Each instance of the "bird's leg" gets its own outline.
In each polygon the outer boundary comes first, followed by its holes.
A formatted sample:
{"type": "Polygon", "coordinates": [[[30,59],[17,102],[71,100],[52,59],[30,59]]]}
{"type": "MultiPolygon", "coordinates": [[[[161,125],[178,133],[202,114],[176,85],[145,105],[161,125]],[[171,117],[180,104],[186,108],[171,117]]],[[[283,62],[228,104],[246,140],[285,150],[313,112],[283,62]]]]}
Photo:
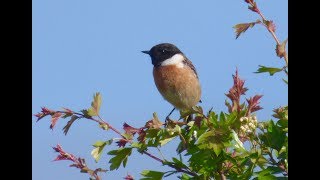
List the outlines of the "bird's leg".
{"type": "Polygon", "coordinates": [[[175,109],[176,108],[173,108],[170,113],[166,116],[165,123],[166,125],[167,123],[167,121],[171,119],[168,117],[172,114],[175,109]]]}

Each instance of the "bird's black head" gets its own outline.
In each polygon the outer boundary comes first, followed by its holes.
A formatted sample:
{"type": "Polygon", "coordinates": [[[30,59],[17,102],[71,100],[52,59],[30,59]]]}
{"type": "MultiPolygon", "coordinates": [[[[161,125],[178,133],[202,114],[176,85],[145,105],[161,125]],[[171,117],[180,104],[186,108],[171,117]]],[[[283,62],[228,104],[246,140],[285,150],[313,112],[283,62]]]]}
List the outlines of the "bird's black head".
{"type": "Polygon", "coordinates": [[[142,51],[143,53],[148,54],[149,54],[152,60],[152,64],[157,67],[158,66],[165,60],[170,58],[176,54],[181,53],[182,53],[175,45],[168,43],[163,43],[154,46],[148,51],[142,51]]]}

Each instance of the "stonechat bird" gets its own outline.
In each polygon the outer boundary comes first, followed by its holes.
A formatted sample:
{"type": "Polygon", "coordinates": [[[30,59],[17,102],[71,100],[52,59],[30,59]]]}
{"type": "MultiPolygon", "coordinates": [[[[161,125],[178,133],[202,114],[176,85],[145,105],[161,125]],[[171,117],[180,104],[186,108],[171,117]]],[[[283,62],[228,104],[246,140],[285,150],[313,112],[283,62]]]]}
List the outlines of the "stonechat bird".
{"type": "Polygon", "coordinates": [[[169,43],[164,43],[153,46],[149,51],[141,51],[144,53],[150,55],[152,62],[153,66],[153,73],[154,81],[158,90],[165,100],[166,100],[174,106],[173,110],[169,114],[166,119],[170,118],[169,117],[175,109],[184,110],[189,110],[199,102],[201,97],[201,88],[199,80],[198,75],[194,66],[190,60],[174,45],[169,43]]]}

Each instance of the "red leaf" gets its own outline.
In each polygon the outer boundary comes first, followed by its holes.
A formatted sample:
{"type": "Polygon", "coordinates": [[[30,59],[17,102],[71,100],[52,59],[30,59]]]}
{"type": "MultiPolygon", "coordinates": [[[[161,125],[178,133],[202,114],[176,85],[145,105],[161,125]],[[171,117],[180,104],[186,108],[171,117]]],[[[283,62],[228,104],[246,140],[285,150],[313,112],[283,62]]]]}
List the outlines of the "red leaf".
{"type": "Polygon", "coordinates": [[[276,31],[276,27],[274,23],[272,22],[274,21],[269,20],[271,21],[266,21],[266,24],[269,31],[275,32],[276,31]]]}
{"type": "Polygon", "coordinates": [[[281,43],[281,44],[276,46],[276,52],[277,56],[281,58],[285,56],[286,54],[286,44],[288,40],[287,38],[286,40],[281,43]]]}
{"type": "Polygon", "coordinates": [[[260,11],[257,6],[256,3],[256,2],[251,3],[254,5],[251,5],[247,8],[254,12],[259,13],[260,13],[260,11]]]}
{"type": "Polygon", "coordinates": [[[156,114],[157,113],[153,113],[153,119],[146,122],[146,123],[144,127],[148,128],[159,129],[160,129],[163,124],[158,118],[156,114]]]}
{"type": "Polygon", "coordinates": [[[225,95],[231,100],[232,104],[231,109],[233,111],[237,110],[238,111],[242,110],[241,109],[240,102],[241,95],[245,95],[245,93],[248,89],[244,87],[244,85],[245,81],[241,79],[240,78],[238,74],[238,70],[236,68],[236,74],[231,76],[233,76],[233,84],[232,88],[230,88],[229,92],[225,95]]]}
{"type": "Polygon", "coordinates": [[[259,20],[255,21],[257,22],[243,23],[241,23],[236,25],[233,27],[235,30],[236,36],[236,40],[241,34],[242,33],[243,33],[248,30],[249,27],[253,27],[255,24],[260,23],[262,22],[259,20]]]}
{"type": "Polygon", "coordinates": [[[65,156],[59,155],[52,161],[66,160],[68,160],[70,159],[65,156]]]}
{"type": "Polygon", "coordinates": [[[251,113],[259,110],[263,108],[259,106],[260,101],[259,103],[259,101],[262,96],[263,95],[255,95],[255,96],[248,99],[246,99],[248,103],[248,110],[247,115],[249,115],[251,113]]]}
{"type": "Polygon", "coordinates": [[[196,116],[195,119],[195,125],[197,125],[200,130],[202,119],[203,121],[203,118],[199,116],[196,116]]]}
{"type": "Polygon", "coordinates": [[[66,112],[67,113],[72,114],[75,113],[71,110],[67,108],[63,108],[66,112]]]}
{"type": "Polygon", "coordinates": [[[57,112],[53,114],[52,117],[51,122],[50,129],[53,129],[56,123],[61,116],[63,114],[59,112],[57,112]]]}
{"type": "Polygon", "coordinates": [[[126,180],[134,180],[133,176],[132,176],[128,174],[126,177],[123,178],[126,180]]]}
{"type": "Polygon", "coordinates": [[[42,113],[45,114],[53,114],[55,111],[49,109],[45,107],[42,107],[42,113]]]}
{"type": "Polygon", "coordinates": [[[126,123],[123,124],[123,129],[125,130],[126,134],[130,134],[133,135],[141,130],[137,128],[135,128],[131,126],[126,123]]]}
{"type": "Polygon", "coordinates": [[[137,139],[140,143],[144,143],[145,142],[146,132],[141,128],[139,132],[138,131],[139,137],[137,139]]]}
{"type": "Polygon", "coordinates": [[[55,113],[56,112],[45,107],[42,107],[41,110],[42,111],[34,115],[35,116],[38,118],[37,121],[37,122],[41,119],[48,115],[51,115],[55,113]]]}
{"type": "Polygon", "coordinates": [[[115,143],[117,143],[117,146],[119,146],[119,148],[122,147],[124,147],[128,141],[129,140],[123,139],[121,139],[115,143]]]}

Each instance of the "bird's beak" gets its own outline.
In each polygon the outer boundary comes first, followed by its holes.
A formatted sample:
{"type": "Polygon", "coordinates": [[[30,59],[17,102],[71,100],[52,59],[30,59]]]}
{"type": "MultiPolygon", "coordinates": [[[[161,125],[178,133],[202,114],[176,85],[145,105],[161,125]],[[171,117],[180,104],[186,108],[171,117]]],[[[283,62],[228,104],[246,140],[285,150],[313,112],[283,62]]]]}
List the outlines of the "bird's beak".
{"type": "Polygon", "coordinates": [[[150,56],[150,51],[141,51],[142,53],[149,54],[150,56]]]}

